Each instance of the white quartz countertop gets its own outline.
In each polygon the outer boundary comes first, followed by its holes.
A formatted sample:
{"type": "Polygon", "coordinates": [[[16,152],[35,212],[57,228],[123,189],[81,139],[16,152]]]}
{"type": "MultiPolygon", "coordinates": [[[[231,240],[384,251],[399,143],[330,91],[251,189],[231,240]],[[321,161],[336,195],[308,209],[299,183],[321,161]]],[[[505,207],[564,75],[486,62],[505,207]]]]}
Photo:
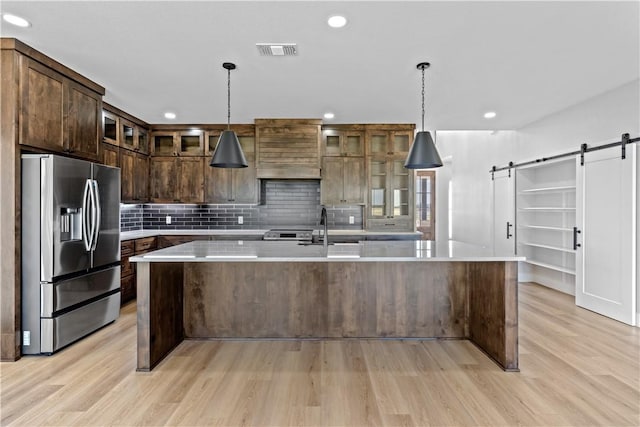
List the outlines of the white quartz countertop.
{"type": "Polygon", "coordinates": [[[419,241],[362,241],[357,243],[333,244],[325,248],[321,245],[303,245],[290,241],[197,241],[158,250],[130,258],[130,262],[229,262],[325,262],[348,261],[499,261],[524,261],[526,257],[501,254],[496,254],[489,248],[456,241],[419,241]]]}
{"type": "MultiPolygon", "coordinates": [[[[182,236],[186,235],[225,236],[231,236],[235,235],[242,236],[262,236],[269,230],[265,229],[238,229],[234,230],[140,230],[124,232],[121,233],[121,241],[163,235],[178,235],[182,236]]],[[[329,229],[329,236],[391,236],[395,235],[400,236],[417,236],[420,232],[388,232],[360,230],[350,230],[346,229],[340,230],[333,230],[329,229]]],[[[314,234],[318,235],[318,230],[314,230],[314,234]]]]}

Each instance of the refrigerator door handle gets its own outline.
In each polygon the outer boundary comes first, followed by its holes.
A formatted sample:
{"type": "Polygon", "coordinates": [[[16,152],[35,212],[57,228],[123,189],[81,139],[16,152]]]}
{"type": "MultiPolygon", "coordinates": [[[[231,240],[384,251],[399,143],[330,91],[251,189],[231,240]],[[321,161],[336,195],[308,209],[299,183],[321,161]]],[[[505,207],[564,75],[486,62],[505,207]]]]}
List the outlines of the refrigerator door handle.
{"type": "Polygon", "coordinates": [[[88,250],[93,250],[94,246],[94,242],[96,233],[96,226],[97,218],[96,203],[94,185],[94,180],[88,180],[90,183],[89,200],[90,198],[90,206],[91,224],[89,242],[89,246],[88,250]]]}
{"type": "Polygon", "coordinates": [[[96,249],[101,223],[101,206],[99,194],[98,182],[95,180],[93,180],[93,186],[92,186],[94,197],[95,226],[94,232],[92,238],[93,242],[91,247],[93,251],[96,249]]]}
{"type": "Polygon", "coordinates": [[[82,199],[82,239],[86,250],[89,251],[91,248],[91,240],[92,236],[89,234],[89,230],[90,214],[88,209],[88,205],[90,202],[91,184],[91,180],[87,179],[85,183],[83,196],[82,199]]]}

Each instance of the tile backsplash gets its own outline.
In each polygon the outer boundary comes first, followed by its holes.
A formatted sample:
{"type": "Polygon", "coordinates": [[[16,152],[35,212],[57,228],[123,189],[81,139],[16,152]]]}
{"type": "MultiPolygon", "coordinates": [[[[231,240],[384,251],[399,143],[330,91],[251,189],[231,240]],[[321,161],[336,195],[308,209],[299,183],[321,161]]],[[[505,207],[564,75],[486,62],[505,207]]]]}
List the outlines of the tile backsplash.
{"type": "MultiPolygon", "coordinates": [[[[121,231],[128,231],[147,229],[188,230],[203,229],[263,229],[289,227],[319,227],[321,206],[320,201],[320,180],[261,180],[260,204],[163,204],[121,205],[121,231]],[[167,216],[171,216],[171,224],[167,224],[167,216]],[[242,216],[243,224],[239,224],[239,216],[242,216]]],[[[359,205],[327,205],[328,227],[343,229],[363,229],[363,207],[359,205]],[[354,216],[354,224],[349,224],[349,216],[354,216]]]]}
{"type": "Polygon", "coordinates": [[[120,206],[120,223],[122,232],[139,230],[143,228],[143,205],[135,204],[128,205],[122,204],[120,206]]]}

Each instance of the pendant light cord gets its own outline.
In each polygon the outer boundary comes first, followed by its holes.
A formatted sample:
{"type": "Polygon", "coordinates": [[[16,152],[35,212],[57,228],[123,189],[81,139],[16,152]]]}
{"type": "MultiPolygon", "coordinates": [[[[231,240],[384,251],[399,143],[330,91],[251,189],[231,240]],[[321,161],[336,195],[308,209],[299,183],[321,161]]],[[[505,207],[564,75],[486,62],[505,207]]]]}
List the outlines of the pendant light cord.
{"type": "MultiPolygon", "coordinates": [[[[230,130],[230,71],[232,70],[228,69],[227,72],[228,70],[228,117],[227,130],[230,130]]],[[[423,111],[424,111],[424,107],[423,106],[423,111]]],[[[424,116],[424,112],[423,113],[424,116]]]]}
{"type": "Polygon", "coordinates": [[[422,71],[422,131],[424,131],[424,127],[425,107],[425,100],[424,102],[425,96],[425,69],[423,66],[422,71]]]}

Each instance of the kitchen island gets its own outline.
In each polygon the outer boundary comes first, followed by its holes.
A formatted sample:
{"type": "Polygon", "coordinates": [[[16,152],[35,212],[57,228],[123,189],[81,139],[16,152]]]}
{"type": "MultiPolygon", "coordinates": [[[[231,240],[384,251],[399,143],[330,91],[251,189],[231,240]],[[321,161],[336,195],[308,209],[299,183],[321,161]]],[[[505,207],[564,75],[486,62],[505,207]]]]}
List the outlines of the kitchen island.
{"type": "Polygon", "coordinates": [[[303,245],[293,242],[237,241],[196,241],[130,258],[137,263],[138,352],[137,367],[139,371],[149,371],[185,339],[279,339],[412,338],[469,339],[505,370],[518,371],[517,264],[524,257],[495,255],[487,248],[451,241],[365,241],[353,244],[303,245]]]}

